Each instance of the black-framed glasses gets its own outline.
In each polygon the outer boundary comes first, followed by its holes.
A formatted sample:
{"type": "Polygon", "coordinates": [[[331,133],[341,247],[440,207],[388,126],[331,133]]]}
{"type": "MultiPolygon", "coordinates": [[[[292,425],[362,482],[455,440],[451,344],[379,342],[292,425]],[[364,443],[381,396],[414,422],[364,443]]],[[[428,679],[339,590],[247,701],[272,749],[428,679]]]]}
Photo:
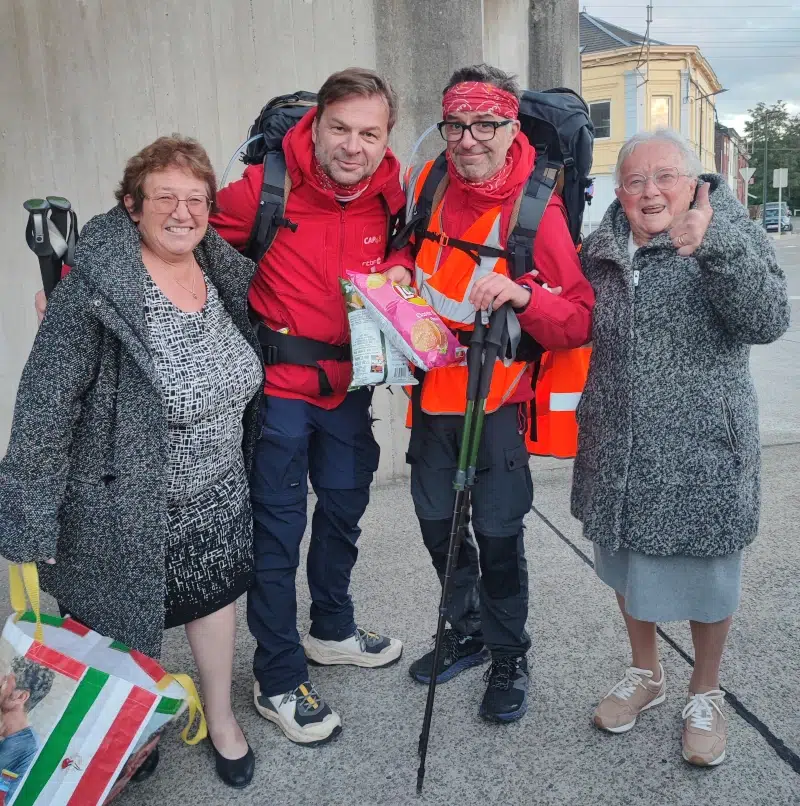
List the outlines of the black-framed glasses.
{"type": "Polygon", "coordinates": [[[497,129],[514,122],[509,119],[499,121],[477,121],[470,124],[465,124],[453,121],[442,121],[436,124],[442,138],[448,142],[457,142],[461,140],[465,131],[469,131],[474,140],[482,142],[489,141],[495,137],[497,129]]]}
{"type": "Polygon", "coordinates": [[[145,195],[144,198],[152,202],[154,210],[160,214],[170,214],[176,210],[180,202],[185,202],[190,213],[194,215],[203,215],[209,212],[211,205],[211,199],[204,195],[194,195],[184,199],[179,198],[173,194],[159,194],[155,196],[149,196],[145,195]]]}
{"type": "Polygon", "coordinates": [[[660,170],[649,176],[642,174],[635,173],[627,176],[622,180],[622,187],[629,195],[639,195],[643,193],[647,183],[648,179],[652,178],[655,185],[659,190],[669,190],[675,187],[678,181],[681,176],[688,176],[688,174],[682,173],[676,168],[671,168],[667,167],[660,170]]]}

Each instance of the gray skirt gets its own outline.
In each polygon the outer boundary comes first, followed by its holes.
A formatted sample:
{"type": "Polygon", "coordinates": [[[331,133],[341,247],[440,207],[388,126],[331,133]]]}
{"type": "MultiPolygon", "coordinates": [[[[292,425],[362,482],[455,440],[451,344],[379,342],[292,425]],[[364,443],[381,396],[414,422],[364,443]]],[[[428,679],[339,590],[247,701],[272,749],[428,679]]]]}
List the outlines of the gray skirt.
{"type": "Polygon", "coordinates": [[[740,600],[742,551],[720,557],[697,557],[684,555],[666,556],[653,556],[623,548],[614,554],[594,544],[595,569],[598,577],[624,598],[626,612],[635,619],[651,622],[683,621],[688,620],[711,623],[725,619],[737,609],[740,600]]]}

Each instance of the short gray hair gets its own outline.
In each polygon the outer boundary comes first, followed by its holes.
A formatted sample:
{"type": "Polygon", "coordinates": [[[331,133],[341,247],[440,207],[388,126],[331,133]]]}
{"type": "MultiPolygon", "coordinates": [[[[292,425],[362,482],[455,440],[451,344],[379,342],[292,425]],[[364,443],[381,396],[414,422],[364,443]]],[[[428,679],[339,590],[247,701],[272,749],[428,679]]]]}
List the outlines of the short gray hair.
{"type": "Polygon", "coordinates": [[[626,141],[619,152],[614,173],[615,184],[620,187],[621,181],[621,170],[624,162],[640,144],[653,142],[661,142],[674,146],[678,151],[683,159],[686,173],[692,177],[697,177],[704,172],[703,166],[690,144],[683,135],[672,129],[660,127],[651,132],[643,132],[635,134],[626,141]]]}

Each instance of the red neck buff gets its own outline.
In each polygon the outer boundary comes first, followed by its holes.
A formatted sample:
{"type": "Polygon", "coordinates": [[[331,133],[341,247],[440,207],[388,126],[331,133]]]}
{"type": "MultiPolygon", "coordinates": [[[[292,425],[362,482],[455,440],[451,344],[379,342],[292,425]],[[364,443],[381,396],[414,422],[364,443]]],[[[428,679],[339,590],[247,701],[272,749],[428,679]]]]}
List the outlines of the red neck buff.
{"type": "MultiPolygon", "coordinates": [[[[491,84],[483,82],[462,82],[450,88],[443,96],[443,117],[459,112],[477,112],[496,115],[506,119],[516,120],[519,112],[519,101],[514,95],[491,84]]],[[[504,186],[513,170],[515,149],[511,148],[508,152],[503,167],[491,177],[485,180],[469,181],[459,174],[452,162],[449,151],[447,153],[450,178],[487,194],[494,194],[504,186]]]]}
{"type": "Polygon", "coordinates": [[[345,203],[354,200],[363,194],[367,189],[371,180],[371,176],[366,177],[356,184],[350,185],[344,185],[339,183],[334,180],[327,174],[314,156],[312,160],[312,167],[314,179],[318,186],[324,190],[333,192],[335,199],[341,203],[345,203]]]}

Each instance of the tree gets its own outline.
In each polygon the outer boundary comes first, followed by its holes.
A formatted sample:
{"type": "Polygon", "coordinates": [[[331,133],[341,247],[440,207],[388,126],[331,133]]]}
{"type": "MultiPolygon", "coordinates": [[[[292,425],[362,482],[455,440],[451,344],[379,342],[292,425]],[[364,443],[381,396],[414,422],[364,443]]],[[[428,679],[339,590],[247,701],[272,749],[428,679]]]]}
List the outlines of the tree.
{"type": "Polygon", "coordinates": [[[761,201],[763,197],[765,146],[766,141],[767,201],[778,201],[778,190],[772,187],[772,173],[775,168],[787,168],[789,173],[789,187],[783,190],[782,197],[789,205],[790,210],[800,208],[800,115],[791,116],[783,100],[769,106],[761,102],[753,109],[749,109],[750,118],[745,124],[745,138],[751,151],[750,166],[755,168],[754,183],[749,190],[761,201]]]}

